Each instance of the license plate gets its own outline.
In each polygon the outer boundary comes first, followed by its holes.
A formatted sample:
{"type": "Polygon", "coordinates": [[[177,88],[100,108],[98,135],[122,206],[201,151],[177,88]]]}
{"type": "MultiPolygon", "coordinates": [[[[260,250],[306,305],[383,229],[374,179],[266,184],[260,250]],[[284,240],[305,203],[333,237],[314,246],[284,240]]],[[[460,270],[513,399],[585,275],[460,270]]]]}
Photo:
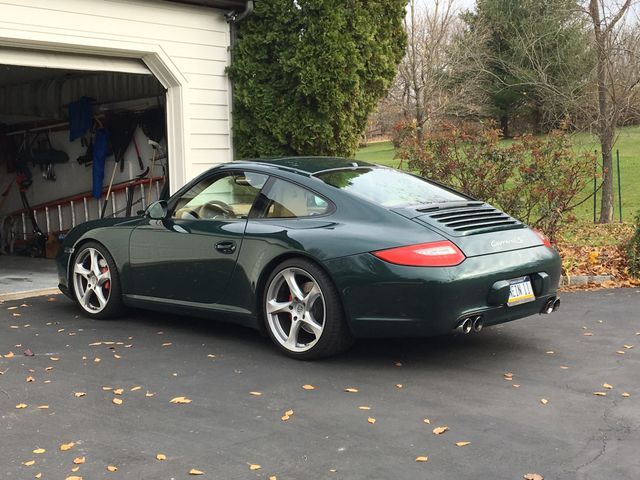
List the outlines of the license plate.
{"type": "Polygon", "coordinates": [[[532,285],[529,277],[522,277],[509,280],[510,284],[510,294],[507,305],[512,306],[533,301],[535,300],[535,296],[533,292],[532,285]]]}

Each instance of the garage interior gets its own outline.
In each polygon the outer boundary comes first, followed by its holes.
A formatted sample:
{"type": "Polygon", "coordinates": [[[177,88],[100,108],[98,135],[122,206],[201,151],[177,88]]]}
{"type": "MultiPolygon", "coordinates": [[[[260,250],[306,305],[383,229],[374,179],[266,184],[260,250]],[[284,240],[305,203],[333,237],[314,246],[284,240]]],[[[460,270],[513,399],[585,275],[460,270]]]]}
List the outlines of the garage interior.
{"type": "Polygon", "coordinates": [[[166,90],[138,59],[119,64],[106,57],[98,70],[84,70],[76,68],[53,68],[0,64],[0,294],[33,289],[43,275],[56,275],[53,260],[66,233],[77,224],[100,218],[132,216],[154,201],[167,196],[169,187],[166,124],[166,90]]]}

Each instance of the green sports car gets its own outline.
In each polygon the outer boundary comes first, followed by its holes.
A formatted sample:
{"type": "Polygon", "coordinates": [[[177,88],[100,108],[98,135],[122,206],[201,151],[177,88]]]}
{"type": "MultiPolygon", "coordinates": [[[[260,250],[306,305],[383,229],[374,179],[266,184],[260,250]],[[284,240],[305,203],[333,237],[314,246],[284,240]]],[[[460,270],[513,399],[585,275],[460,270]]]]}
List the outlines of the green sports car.
{"type": "Polygon", "coordinates": [[[293,358],[310,359],[331,355],[347,349],[355,338],[372,337],[431,336],[456,331],[469,335],[485,327],[541,313],[550,313],[560,307],[557,292],[561,269],[561,259],[544,236],[497,209],[444,186],[404,172],[359,161],[338,158],[294,157],[264,160],[237,161],[217,166],[189,182],[168,200],[151,204],[141,217],[112,218],[83,223],[68,233],[58,260],[60,289],[80,306],[90,318],[115,318],[127,306],[228,320],[265,332],[282,351],[293,358]]]}

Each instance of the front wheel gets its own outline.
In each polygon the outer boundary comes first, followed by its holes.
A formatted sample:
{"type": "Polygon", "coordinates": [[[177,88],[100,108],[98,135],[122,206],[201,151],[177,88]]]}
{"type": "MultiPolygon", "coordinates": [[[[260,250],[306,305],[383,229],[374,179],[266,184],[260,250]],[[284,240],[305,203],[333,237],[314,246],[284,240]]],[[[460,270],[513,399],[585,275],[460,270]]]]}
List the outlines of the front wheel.
{"type": "Polygon", "coordinates": [[[122,305],[119,277],[114,260],[104,246],[96,242],[89,242],[81,246],[73,261],[71,272],[72,282],[75,299],[79,306],[92,318],[103,319],[109,318],[121,313],[122,305]]]}
{"type": "Polygon", "coordinates": [[[263,298],[263,310],[268,333],[275,344],[290,357],[309,360],[333,355],[347,349],[352,344],[352,338],[346,325],[338,293],[327,274],[315,264],[305,259],[290,259],[277,266],[267,280],[263,298]]]}

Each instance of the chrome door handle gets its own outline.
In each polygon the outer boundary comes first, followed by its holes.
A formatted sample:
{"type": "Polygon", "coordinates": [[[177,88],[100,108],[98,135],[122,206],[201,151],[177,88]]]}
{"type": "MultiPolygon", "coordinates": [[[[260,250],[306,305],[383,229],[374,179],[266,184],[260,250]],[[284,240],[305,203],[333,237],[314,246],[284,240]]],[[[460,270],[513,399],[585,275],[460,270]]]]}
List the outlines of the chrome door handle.
{"type": "Polygon", "coordinates": [[[235,252],[236,248],[236,243],[232,241],[223,241],[215,244],[215,249],[222,253],[229,254],[231,254],[235,252]]]}

